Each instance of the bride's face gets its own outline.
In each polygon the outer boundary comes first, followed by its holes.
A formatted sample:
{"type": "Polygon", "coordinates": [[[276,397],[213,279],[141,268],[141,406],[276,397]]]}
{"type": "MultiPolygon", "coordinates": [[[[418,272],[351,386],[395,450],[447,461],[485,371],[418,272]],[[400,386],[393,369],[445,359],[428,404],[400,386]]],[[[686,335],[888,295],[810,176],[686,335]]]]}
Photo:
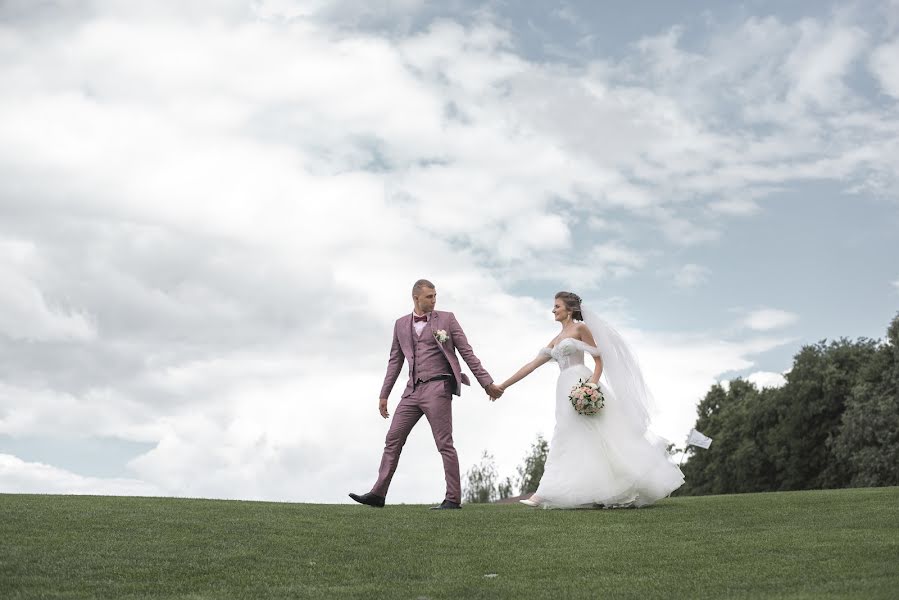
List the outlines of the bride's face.
{"type": "Polygon", "coordinates": [[[568,311],[561,299],[555,299],[554,303],[554,307],[552,310],[555,320],[560,322],[565,320],[568,316],[570,311],[568,311]]]}

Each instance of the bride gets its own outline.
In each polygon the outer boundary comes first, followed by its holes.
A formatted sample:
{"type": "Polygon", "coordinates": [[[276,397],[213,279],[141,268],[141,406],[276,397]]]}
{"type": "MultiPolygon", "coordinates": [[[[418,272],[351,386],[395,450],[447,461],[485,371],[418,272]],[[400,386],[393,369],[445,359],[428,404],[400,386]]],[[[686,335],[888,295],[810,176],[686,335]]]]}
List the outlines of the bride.
{"type": "Polygon", "coordinates": [[[557,361],[560,371],[556,391],[555,425],[541,481],[535,494],[521,503],[548,508],[637,507],[648,505],[667,496],[685,482],[680,469],[669,460],[664,440],[647,431],[652,400],[634,356],[618,332],[594,314],[581,307],[581,298],[572,292],[560,292],[555,295],[553,314],[562,330],[537,356],[499,386],[503,391],[550,360],[557,361]],[[568,395],[581,379],[597,384],[605,397],[605,405],[593,416],[580,415],[571,405],[568,395]],[[595,362],[592,370],[584,364],[584,353],[590,354],[595,362]],[[605,383],[599,380],[604,375],[605,383]]]}

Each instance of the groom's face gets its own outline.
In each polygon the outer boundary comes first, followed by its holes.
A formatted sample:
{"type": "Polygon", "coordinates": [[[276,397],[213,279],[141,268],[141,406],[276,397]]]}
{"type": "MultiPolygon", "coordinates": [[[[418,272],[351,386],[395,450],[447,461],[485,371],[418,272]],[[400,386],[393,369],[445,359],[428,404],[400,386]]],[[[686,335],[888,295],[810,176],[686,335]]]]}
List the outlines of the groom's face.
{"type": "Polygon", "coordinates": [[[434,310],[436,303],[436,290],[433,288],[424,287],[418,295],[414,295],[413,298],[417,312],[420,314],[428,313],[434,310]]]}

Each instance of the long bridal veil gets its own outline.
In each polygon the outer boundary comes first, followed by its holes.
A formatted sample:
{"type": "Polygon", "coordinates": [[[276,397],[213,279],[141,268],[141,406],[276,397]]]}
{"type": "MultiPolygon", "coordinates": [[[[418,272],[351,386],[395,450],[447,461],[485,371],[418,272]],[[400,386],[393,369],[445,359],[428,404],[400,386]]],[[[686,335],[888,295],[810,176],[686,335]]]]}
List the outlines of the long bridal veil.
{"type": "Polygon", "coordinates": [[[628,344],[614,328],[592,311],[582,306],[581,311],[585,323],[590,330],[595,340],[601,356],[604,376],[608,385],[612,388],[616,398],[623,403],[622,408],[627,416],[630,425],[636,430],[645,433],[656,410],[654,399],[644,379],[638,360],[628,344]]]}

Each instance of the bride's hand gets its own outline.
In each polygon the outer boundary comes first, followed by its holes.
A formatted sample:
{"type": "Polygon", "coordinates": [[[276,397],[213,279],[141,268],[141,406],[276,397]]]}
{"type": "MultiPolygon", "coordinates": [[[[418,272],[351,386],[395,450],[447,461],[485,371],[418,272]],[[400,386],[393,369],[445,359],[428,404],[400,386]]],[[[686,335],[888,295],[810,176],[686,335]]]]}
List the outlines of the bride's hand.
{"type": "Polygon", "coordinates": [[[497,385],[496,387],[499,393],[495,396],[491,397],[491,401],[495,401],[496,400],[503,395],[505,391],[505,387],[502,385],[497,385]]]}

